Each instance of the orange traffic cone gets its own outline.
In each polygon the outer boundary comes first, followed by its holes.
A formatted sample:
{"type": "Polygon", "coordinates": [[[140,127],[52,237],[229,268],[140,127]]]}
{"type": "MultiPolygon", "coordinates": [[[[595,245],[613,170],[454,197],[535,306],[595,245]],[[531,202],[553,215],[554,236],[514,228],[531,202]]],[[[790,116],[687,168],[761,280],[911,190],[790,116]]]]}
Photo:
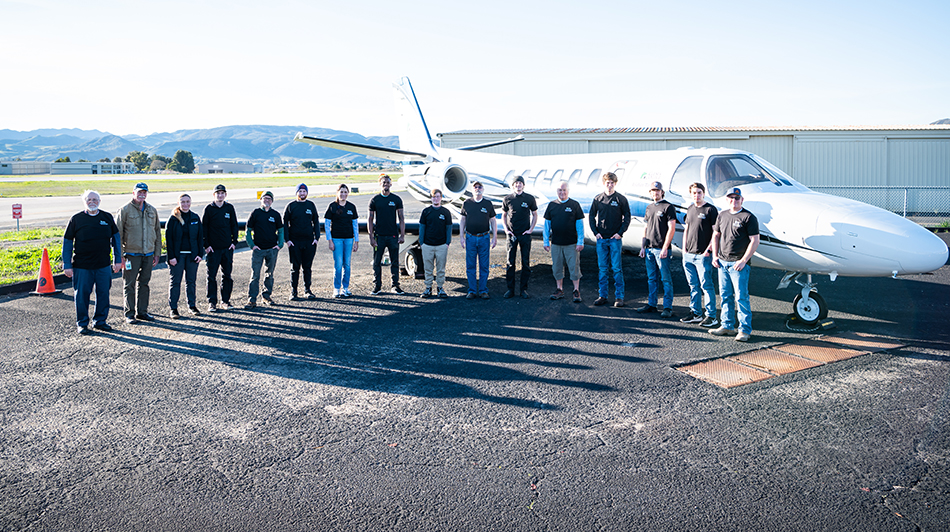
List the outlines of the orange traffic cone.
{"type": "Polygon", "coordinates": [[[62,290],[57,290],[55,286],[48,254],[48,250],[44,247],[41,264],[38,277],[36,290],[30,293],[32,294],[47,295],[60,293],[62,290]]]}

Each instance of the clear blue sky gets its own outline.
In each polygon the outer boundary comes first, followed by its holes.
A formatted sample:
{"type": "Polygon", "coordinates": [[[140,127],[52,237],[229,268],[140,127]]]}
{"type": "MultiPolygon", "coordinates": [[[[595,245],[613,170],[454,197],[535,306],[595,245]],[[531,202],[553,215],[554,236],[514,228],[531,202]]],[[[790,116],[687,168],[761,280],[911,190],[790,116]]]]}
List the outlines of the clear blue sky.
{"type": "Polygon", "coordinates": [[[473,2],[366,0],[352,2],[313,0],[0,0],[0,51],[0,129],[77,128],[136,134],[246,124],[326,127],[379,136],[396,132],[390,83],[402,75],[410,76],[432,132],[490,128],[685,126],[800,126],[924,124],[950,116],[950,1],[881,2],[625,1],[591,2],[478,0],[473,2]]]}

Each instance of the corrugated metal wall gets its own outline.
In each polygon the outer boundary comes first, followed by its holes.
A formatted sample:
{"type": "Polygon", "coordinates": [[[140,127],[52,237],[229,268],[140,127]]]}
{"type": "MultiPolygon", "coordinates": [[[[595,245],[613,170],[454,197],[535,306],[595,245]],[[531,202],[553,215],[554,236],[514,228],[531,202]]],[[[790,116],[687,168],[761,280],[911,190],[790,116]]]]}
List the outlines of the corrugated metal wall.
{"type": "Polygon", "coordinates": [[[950,139],[889,139],[887,143],[887,164],[889,185],[914,186],[950,186],[950,139]]]}

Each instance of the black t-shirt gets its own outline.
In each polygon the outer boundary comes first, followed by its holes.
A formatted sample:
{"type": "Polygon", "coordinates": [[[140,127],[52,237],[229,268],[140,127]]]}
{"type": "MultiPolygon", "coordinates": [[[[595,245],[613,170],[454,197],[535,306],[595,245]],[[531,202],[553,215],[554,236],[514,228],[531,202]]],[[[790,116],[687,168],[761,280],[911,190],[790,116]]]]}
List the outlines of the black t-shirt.
{"type": "Polygon", "coordinates": [[[697,254],[702,254],[708,249],[714,230],[715,225],[718,217],[718,211],[715,206],[709,203],[705,203],[702,207],[698,207],[694,204],[690,205],[685,216],[686,231],[684,235],[684,251],[688,253],[697,254]]]}
{"type": "Polygon", "coordinates": [[[285,225],[285,239],[293,241],[295,245],[309,245],[315,240],[319,240],[320,233],[318,212],[316,206],[309,200],[299,201],[295,200],[287,205],[283,217],[283,221],[285,225]]]}
{"type": "Polygon", "coordinates": [[[491,201],[483,197],[481,201],[477,202],[472,199],[466,200],[462,205],[461,215],[465,217],[466,232],[473,234],[481,234],[490,231],[490,220],[495,218],[496,214],[493,205],[491,201]]]}
{"type": "Polygon", "coordinates": [[[96,215],[90,215],[85,211],[75,214],[68,223],[64,236],[65,240],[74,242],[72,262],[72,267],[80,269],[100,269],[111,265],[112,261],[110,251],[112,247],[112,237],[118,233],[118,229],[111,214],[100,209],[96,215]]]}
{"type": "Polygon", "coordinates": [[[629,227],[631,217],[631,213],[628,200],[623,194],[616,193],[609,195],[605,193],[598,194],[594,199],[590,208],[588,221],[594,235],[599,234],[605,239],[610,238],[617,234],[623,235],[629,227]]]}
{"type": "Polygon", "coordinates": [[[645,246],[652,248],[662,248],[669,229],[668,222],[676,220],[676,211],[672,204],[664,200],[646,206],[644,220],[646,225],[645,230],[645,246]]]}
{"type": "Polygon", "coordinates": [[[355,205],[347,201],[343,207],[336,200],[328,205],[324,218],[330,221],[331,238],[338,239],[351,239],[355,237],[353,230],[353,220],[358,219],[358,214],[355,205]]]}
{"type": "Polygon", "coordinates": [[[504,212],[508,213],[508,222],[509,226],[507,230],[519,236],[529,229],[531,225],[531,213],[537,211],[537,206],[535,198],[531,194],[525,193],[519,194],[510,194],[504,198],[502,206],[504,212]]]}
{"type": "Polygon", "coordinates": [[[759,228],[757,219],[752,213],[744,209],[734,214],[729,209],[725,209],[719,213],[715,230],[720,233],[719,248],[719,258],[730,262],[740,260],[743,256],[751,242],[751,236],[759,235],[759,228]]]}
{"type": "Polygon", "coordinates": [[[447,228],[452,226],[452,216],[450,211],[444,207],[435,207],[430,205],[421,213],[419,224],[425,227],[423,244],[433,246],[445,245],[447,241],[447,228]]]}
{"type": "Polygon", "coordinates": [[[544,218],[551,221],[551,228],[549,237],[552,244],[563,246],[570,245],[576,245],[578,240],[576,225],[577,220],[581,220],[585,217],[580,205],[577,201],[569,198],[566,202],[552,202],[547,205],[544,218]]]}
{"type": "Polygon", "coordinates": [[[205,209],[202,218],[205,245],[219,251],[229,248],[232,244],[237,245],[238,225],[236,214],[233,205],[226,202],[219,208],[213,201],[205,209]]]}
{"type": "Polygon", "coordinates": [[[252,239],[255,246],[263,250],[273,248],[278,245],[278,238],[277,233],[283,226],[282,220],[280,215],[276,210],[272,208],[266,211],[262,208],[257,208],[251,214],[248,219],[246,226],[246,231],[252,232],[252,239]]]}
{"type": "Polygon", "coordinates": [[[374,225],[374,233],[378,236],[399,236],[400,232],[397,217],[397,210],[403,209],[403,203],[400,197],[392,193],[387,196],[379,194],[372,198],[369,204],[369,212],[375,212],[374,225]]]}

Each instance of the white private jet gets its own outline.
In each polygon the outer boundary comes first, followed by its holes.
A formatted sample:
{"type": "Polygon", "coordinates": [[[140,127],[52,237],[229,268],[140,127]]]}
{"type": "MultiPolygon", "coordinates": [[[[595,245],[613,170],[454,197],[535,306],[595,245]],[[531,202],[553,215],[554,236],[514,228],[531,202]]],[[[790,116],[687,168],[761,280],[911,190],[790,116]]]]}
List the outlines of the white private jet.
{"type": "MultiPolygon", "coordinates": [[[[400,150],[305,136],[299,132],[294,140],[404,163],[404,176],[400,181],[419,201],[428,202],[430,189],[442,189],[445,203],[460,209],[462,202],[471,196],[469,182],[477,180],[485,184],[485,195],[499,206],[515,176],[524,176],[527,191],[536,197],[540,214],[556,195],[556,187],[567,180],[571,196],[587,208],[602,190],[601,175],[609,170],[619,177],[616,189],[628,197],[633,217],[630,228],[623,237],[624,249],[639,252],[645,208],[651,201],[647,188],[652,181],[661,181],[667,189],[666,199],[679,210],[680,220],[691,202],[687,187],[695,181],[707,185],[707,200],[721,209],[728,208],[724,196],[731,187],[741,187],[745,199],[743,207],[755,214],[760,223],[761,243],[751,263],[755,266],[787,271],[778,288],[785,288],[793,281],[802,287],[793,300],[794,316],[811,325],[826,317],[829,309],[812,282],[812,274],[828,274],[833,282],[838,276],[875,277],[919,274],[934,271],[947,263],[948,249],[942,240],[917,224],[885,210],[856,201],[812,191],[757,155],[735,149],[681,148],[676,150],[537,156],[520,156],[480,153],[479,149],[520,141],[522,137],[458,149],[441,148],[433,142],[408,77],[394,83],[396,108],[400,118],[400,150]]],[[[682,227],[678,226],[674,252],[681,245],[682,227]]],[[[587,224],[587,239],[594,239],[587,224]]]]}

